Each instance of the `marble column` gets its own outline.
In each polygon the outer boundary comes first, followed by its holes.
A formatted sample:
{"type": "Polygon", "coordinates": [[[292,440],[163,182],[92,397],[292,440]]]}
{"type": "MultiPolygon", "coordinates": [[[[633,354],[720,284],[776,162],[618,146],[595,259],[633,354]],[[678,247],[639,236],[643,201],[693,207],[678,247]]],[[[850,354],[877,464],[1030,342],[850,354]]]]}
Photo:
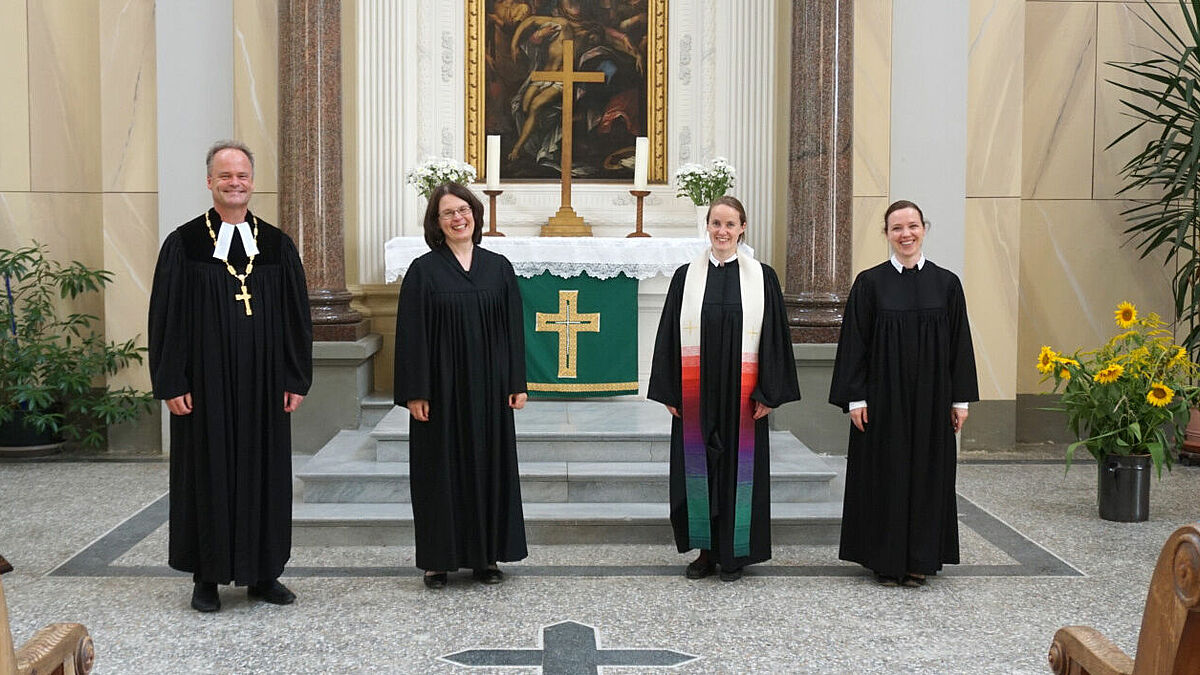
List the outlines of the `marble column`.
{"type": "Polygon", "coordinates": [[[350,308],[351,293],[346,289],[345,277],[343,205],[340,0],[279,0],[279,219],[282,227],[297,241],[307,277],[315,341],[356,341],[366,335],[366,323],[358,312],[350,308]]]}
{"type": "Polygon", "coordinates": [[[789,152],[787,260],[785,294],[793,341],[803,343],[836,343],[850,282],[852,221],[852,74],[853,0],[797,0],[793,3],[790,143],[789,152]]]}

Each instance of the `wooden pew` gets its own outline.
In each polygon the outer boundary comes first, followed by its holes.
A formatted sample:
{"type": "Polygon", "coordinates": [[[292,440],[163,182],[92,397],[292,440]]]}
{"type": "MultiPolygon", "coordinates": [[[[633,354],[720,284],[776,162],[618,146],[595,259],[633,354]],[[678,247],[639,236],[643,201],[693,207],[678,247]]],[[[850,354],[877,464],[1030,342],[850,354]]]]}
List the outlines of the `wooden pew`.
{"type": "Polygon", "coordinates": [[[1200,673],[1200,522],[1179,528],[1171,535],[1162,549],[1151,579],[1138,640],[1136,659],[1132,659],[1108,639],[1093,628],[1082,626],[1063,627],[1056,632],[1049,651],[1049,663],[1053,672],[1062,675],[1114,675],[1118,674],[1191,675],[1200,673]]]}
{"type": "MultiPolygon", "coordinates": [[[[14,648],[2,582],[0,582],[0,675],[85,675],[91,671],[94,664],[94,647],[92,639],[84,626],[76,623],[55,623],[42,628],[24,645],[18,650],[14,648]]],[[[12,566],[0,555],[0,575],[13,570],[12,566]]]]}

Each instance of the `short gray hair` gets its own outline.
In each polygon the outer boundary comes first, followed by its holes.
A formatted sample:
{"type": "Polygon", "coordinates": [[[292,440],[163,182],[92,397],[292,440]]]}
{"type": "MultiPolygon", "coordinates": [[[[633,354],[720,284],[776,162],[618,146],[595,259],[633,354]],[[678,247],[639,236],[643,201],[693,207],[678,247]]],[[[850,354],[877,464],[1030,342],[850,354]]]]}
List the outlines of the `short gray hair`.
{"type": "Polygon", "coordinates": [[[239,141],[231,140],[220,140],[213,144],[209,149],[206,155],[206,175],[212,176],[212,165],[214,156],[219,152],[226,149],[231,149],[240,151],[247,157],[251,165],[252,173],[254,169],[254,158],[253,154],[247,145],[239,141]]]}

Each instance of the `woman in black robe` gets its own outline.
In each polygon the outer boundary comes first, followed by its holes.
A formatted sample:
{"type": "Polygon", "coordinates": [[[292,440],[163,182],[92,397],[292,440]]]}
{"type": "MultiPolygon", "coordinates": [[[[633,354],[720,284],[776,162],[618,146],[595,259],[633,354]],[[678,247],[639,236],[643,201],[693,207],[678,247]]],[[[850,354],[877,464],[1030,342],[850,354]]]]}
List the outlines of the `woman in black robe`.
{"type": "Polygon", "coordinates": [[[745,210],[737,198],[721,197],[710,206],[707,218],[711,246],[699,260],[679,268],[672,279],[658,329],[647,398],[663,403],[673,415],[670,472],[671,520],[679,552],[700,548],[699,557],[685,568],[689,580],[711,576],[719,562],[722,581],[738,580],[744,566],[770,559],[769,426],[767,416],[772,409],[800,398],[789,331],[778,279],[770,267],[737,250],[746,228],[745,210]],[[742,278],[761,267],[761,288],[742,293],[742,278]],[[747,297],[757,308],[747,314],[758,319],[758,326],[742,325],[747,297]],[[758,341],[756,353],[743,355],[747,336],[758,341]],[[689,286],[689,269],[695,284],[703,278],[703,289],[689,286]],[[698,346],[691,338],[698,322],[698,346]],[[698,310],[698,321],[684,315],[698,310]]]}
{"type": "Polygon", "coordinates": [[[446,586],[446,571],[471,568],[476,579],[489,585],[504,581],[496,562],[522,560],[527,554],[516,451],[513,412],[527,402],[522,304],[513,268],[505,257],[480,248],[483,206],[470,190],[454,182],[437,186],[430,196],[424,220],[425,239],[432,250],[413,261],[402,282],[397,311],[394,402],[408,408],[412,416],[410,442],[410,479],[417,566],[426,571],[424,583],[432,589],[446,586]]]}
{"type": "Polygon", "coordinates": [[[829,400],[852,416],[839,558],[869,567],[883,585],[920,586],[946,564],[960,563],[955,485],[956,435],[968,415],[967,403],[979,400],[971,337],[962,287],[957,275],[926,260],[920,251],[926,228],[920,207],[910,201],[897,201],[885,212],[885,231],[893,252],[891,259],[858,274],[848,298],[837,352],[829,400]]]}

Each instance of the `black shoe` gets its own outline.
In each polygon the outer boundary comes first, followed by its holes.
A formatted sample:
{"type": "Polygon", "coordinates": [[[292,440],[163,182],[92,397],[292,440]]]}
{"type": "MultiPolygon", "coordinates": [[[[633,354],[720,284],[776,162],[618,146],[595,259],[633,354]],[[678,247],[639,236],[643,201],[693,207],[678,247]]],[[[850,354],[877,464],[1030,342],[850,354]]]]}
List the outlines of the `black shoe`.
{"type": "Polygon", "coordinates": [[[269,603],[279,605],[285,605],[292,604],[296,598],[295,594],[288,589],[276,579],[264,584],[254,585],[248,587],[248,596],[258,598],[269,603]]]}
{"type": "Polygon", "coordinates": [[[423,577],[423,582],[426,587],[432,589],[441,589],[447,586],[447,572],[439,572],[441,573],[425,574],[423,577]]]}
{"type": "Polygon", "coordinates": [[[907,574],[901,581],[901,585],[905,587],[915,588],[916,587],[924,586],[926,582],[926,579],[924,575],[907,574]]]}
{"type": "Polygon", "coordinates": [[[686,568],[685,573],[686,579],[697,580],[708,577],[716,571],[716,564],[710,559],[701,557],[690,563],[686,568]]]}
{"type": "Polygon", "coordinates": [[[191,607],[197,611],[202,612],[215,612],[219,610],[221,606],[216,583],[199,581],[194,583],[194,589],[191,601],[191,607]]]}
{"type": "Polygon", "coordinates": [[[877,582],[881,585],[887,587],[895,587],[900,585],[900,580],[895,577],[888,576],[877,573],[875,576],[877,582]]]}
{"type": "Polygon", "coordinates": [[[491,585],[501,584],[504,580],[504,576],[503,572],[495,568],[486,568],[481,570],[474,570],[472,575],[474,579],[484,584],[491,585]]]}
{"type": "Polygon", "coordinates": [[[739,580],[741,577],[744,569],[740,567],[739,568],[731,569],[722,568],[720,575],[720,580],[724,582],[731,582],[739,580]]]}

